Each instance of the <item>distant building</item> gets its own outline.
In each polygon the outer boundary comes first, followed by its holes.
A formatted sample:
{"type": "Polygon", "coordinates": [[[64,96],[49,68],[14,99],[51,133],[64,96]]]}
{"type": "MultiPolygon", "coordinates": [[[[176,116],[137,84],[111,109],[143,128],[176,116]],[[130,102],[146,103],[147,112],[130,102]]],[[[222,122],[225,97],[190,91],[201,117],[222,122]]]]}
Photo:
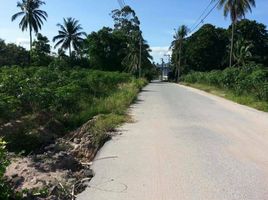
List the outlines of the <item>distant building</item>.
{"type": "Polygon", "coordinates": [[[159,64],[157,62],[156,67],[160,72],[160,76],[159,79],[163,78],[163,80],[168,80],[168,76],[169,72],[170,72],[172,71],[170,67],[170,64],[169,63],[159,64]]]}

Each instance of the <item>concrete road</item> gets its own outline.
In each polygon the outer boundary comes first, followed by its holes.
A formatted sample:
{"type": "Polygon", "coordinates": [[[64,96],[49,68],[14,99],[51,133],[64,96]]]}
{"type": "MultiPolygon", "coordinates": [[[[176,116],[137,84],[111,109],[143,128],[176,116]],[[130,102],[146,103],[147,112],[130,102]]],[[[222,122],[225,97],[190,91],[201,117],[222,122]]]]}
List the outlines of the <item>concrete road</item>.
{"type": "Polygon", "coordinates": [[[234,103],[198,90],[170,83],[156,83],[149,84],[140,95],[137,104],[133,105],[130,112],[135,122],[124,125],[120,130],[120,135],[115,137],[104,146],[97,156],[93,166],[95,175],[85,192],[78,196],[78,200],[268,200],[268,114],[234,103]]]}

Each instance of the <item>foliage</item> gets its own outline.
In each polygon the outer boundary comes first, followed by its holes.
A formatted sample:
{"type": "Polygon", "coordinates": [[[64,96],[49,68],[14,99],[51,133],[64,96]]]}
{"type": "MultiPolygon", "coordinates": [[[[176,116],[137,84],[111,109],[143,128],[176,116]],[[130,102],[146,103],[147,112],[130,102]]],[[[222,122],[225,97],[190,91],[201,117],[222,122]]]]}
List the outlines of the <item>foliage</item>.
{"type": "Polygon", "coordinates": [[[17,13],[12,16],[12,21],[16,20],[18,17],[22,16],[19,26],[22,30],[23,31],[28,29],[29,27],[30,33],[30,50],[32,47],[32,29],[36,34],[40,30],[43,24],[43,20],[47,20],[46,19],[48,16],[46,12],[42,10],[39,9],[41,5],[45,4],[45,2],[40,0],[22,0],[22,2],[18,2],[17,5],[21,10],[21,11],[17,13]]]}
{"type": "MultiPolygon", "coordinates": [[[[231,41],[230,50],[229,63],[229,67],[232,67],[233,55],[234,37],[235,27],[236,24],[239,19],[243,19],[248,11],[252,11],[251,7],[255,7],[255,0],[238,0],[240,1],[234,0],[221,0],[217,3],[219,3],[219,8],[223,8],[223,13],[226,18],[229,14],[232,22],[231,29],[231,41]]],[[[212,0],[215,1],[217,0],[212,0]]]]}
{"type": "Polygon", "coordinates": [[[216,70],[209,72],[193,72],[183,77],[183,81],[189,83],[197,83],[206,84],[233,91],[237,95],[243,95],[243,94],[252,96],[259,100],[268,101],[268,69],[261,66],[253,66],[249,65],[242,68],[227,68],[222,71],[216,70]]]}
{"type": "Polygon", "coordinates": [[[181,68],[182,52],[182,46],[184,42],[184,40],[187,35],[189,31],[188,27],[184,25],[183,25],[179,27],[179,28],[173,37],[174,39],[171,44],[170,50],[171,48],[172,50],[172,58],[171,58],[173,65],[175,69],[175,77],[177,83],[179,80],[181,68]]]}
{"type": "Polygon", "coordinates": [[[92,33],[88,35],[87,39],[85,41],[85,50],[89,58],[90,64],[93,68],[101,70],[114,71],[121,71],[125,70],[121,63],[126,54],[124,50],[126,47],[125,37],[122,34],[116,33],[110,28],[106,27],[103,27],[102,29],[97,32],[92,32],[92,33]]]}
{"type": "Polygon", "coordinates": [[[226,47],[228,43],[228,38],[224,29],[219,28],[215,28],[215,26],[208,24],[203,26],[189,38],[187,39],[186,44],[186,48],[185,52],[187,63],[191,68],[191,70],[200,71],[209,71],[213,69],[224,69],[224,59],[226,55],[226,47]]]}
{"type": "Polygon", "coordinates": [[[69,56],[71,57],[72,52],[72,48],[77,51],[82,44],[83,40],[82,36],[85,36],[86,34],[85,32],[81,32],[82,28],[80,24],[79,25],[79,21],[73,18],[69,18],[65,19],[64,17],[64,21],[63,25],[61,24],[57,24],[57,25],[60,29],[58,32],[59,34],[53,38],[53,42],[59,41],[55,44],[55,48],[61,45],[61,49],[69,49],[69,56]]]}
{"type": "Polygon", "coordinates": [[[5,168],[8,166],[9,162],[7,157],[6,144],[3,140],[4,139],[0,138],[0,179],[2,179],[5,172],[5,168]]]}
{"type": "Polygon", "coordinates": [[[122,32],[127,35],[132,34],[130,33],[140,31],[140,22],[134,10],[129,6],[126,6],[120,10],[119,9],[113,10],[111,14],[114,21],[114,26],[115,30],[122,32]]]}
{"type": "Polygon", "coordinates": [[[12,43],[11,44],[7,44],[2,40],[0,38],[0,67],[3,66],[9,66],[16,65],[25,66],[29,64],[29,54],[26,50],[25,48],[18,46],[12,43]]]}
{"type": "Polygon", "coordinates": [[[124,40],[123,58],[121,61],[122,66],[126,71],[136,75],[140,75],[144,68],[152,68],[153,66],[151,62],[152,56],[151,58],[150,51],[151,51],[147,42],[142,36],[142,32],[140,28],[140,22],[134,10],[130,6],[126,6],[120,10],[112,10],[112,17],[114,20],[114,33],[122,38],[123,42],[124,40]],[[138,68],[141,67],[141,69],[138,68]]]}
{"type": "Polygon", "coordinates": [[[77,127],[96,115],[100,114],[117,113],[122,113],[133,99],[137,92],[136,88],[140,88],[140,86],[131,75],[123,73],[94,71],[92,70],[77,68],[58,68],[53,65],[53,68],[37,67],[19,68],[21,67],[4,67],[0,68],[0,122],[3,123],[13,120],[19,119],[24,121],[27,126],[19,129],[16,133],[12,133],[10,136],[5,138],[10,143],[9,148],[19,147],[28,152],[32,149],[38,148],[45,140],[47,136],[42,137],[36,132],[38,126],[31,116],[41,113],[49,113],[51,119],[55,119],[64,124],[66,129],[72,129],[77,127]],[[23,142],[23,145],[13,145],[17,142],[23,142]]]}
{"type": "Polygon", "coordinates": [[[31,52],[31,64],[34,66],[48,66],[52,59],[50,55],[49,55],[51,51],[50,50],[50,46],[49,41],[47,37],[42,35],[43,34],[38,33],[37,36],[37,40],[33,42],[33,48],[31,52]]]}
{"type": "Polygon", "coordinates": [[[254,46],[243,39],[240,39],[236,41],[234,45],[234,51],[233,56],[235,63],[236,66],[245,66],[247,61],[252,57],[251,48],[254,46]]]}
{"type": "MultiPolygon", "coordinates": [[[[197,31],[183,41],[182,55],[181,71],[182,75],[186,74],[191,71],[200,71],[223,70],[228,66],[228,55],[230,52],[229,37],[231,34],[232,29],[231,25],[228,29],[218,28],[210,24],[205,24],[197,31]]],[[[234,66],[244,66],[251,62],[262,64],[267,67],[268,65],[268,58],[267,54],[268,50],[268,33],[265,25],[254,21],[244,19],[236,23],[236,29],[234,33],[234,41],[233,56],[234,66]]],[[[172,51],[172,63],[174,64],[179,51],[172,51]]],[[[173,40],[172,47],[176,44],[173,40]]]]}
{"type": "Polygon", "coordinates": [[[141,45],[141,66],[143,75],[149,75],[152,70],[154,66],[152,65],[149,45],[147,43],[143,38],[140,28],[140,23],[138,18],[134,10],[131,7],[127,6],[119,10],[113,10],[111,14],[114,21],[114,29],[107,27],[103,27],[100,31],[90,33],[84,43],[82,53],[84,55],[86,55],[89,60],[91,67],[95,69],[111,71],[128,72],[138,75],[138,67],[140,63],[140,43],[141,45]]]}
{"type": "Polygon", "coordinates": [[[124,59],[123,58],[122,63],[125,67],[125,70],[133,74],[137,73],[139,69],[140,60],[140,53],[141,49],[140,45],[142,45],[140,39],[142,37],[140,33],[138,32],[132,32],[127,45],[127,50],[128,52],[124,59]]]}
{"type": "MultiPolygon", "coordinates": [[[[236,29],[234,34],[235,40],[241,40],[241,38],[252,45],[251,49],[250,49],[252,56],[253,57],[249,60],[256,62],[257,63],[265,64],[267,67],[268,65],[268,54],[267,56],[268,48],[268,33],[265,25],[261,23],[259,23],[253,20],[243,19],[242,20],[237,22],[236,25],[236,29]]],[[[228,33],[230,33],[231,29],[229,26],[228,33]]]]}
{"type": "Polygon", "coordinates": [[[6,184],[4,179],[4,175],[6,168],[9,164],[8,155],[7,157],[6,143],[2,140],[4,139],[0,138],[0,199],[7,200],[8,200],[11,193],[11,191],[7,184],[6,184]]]}

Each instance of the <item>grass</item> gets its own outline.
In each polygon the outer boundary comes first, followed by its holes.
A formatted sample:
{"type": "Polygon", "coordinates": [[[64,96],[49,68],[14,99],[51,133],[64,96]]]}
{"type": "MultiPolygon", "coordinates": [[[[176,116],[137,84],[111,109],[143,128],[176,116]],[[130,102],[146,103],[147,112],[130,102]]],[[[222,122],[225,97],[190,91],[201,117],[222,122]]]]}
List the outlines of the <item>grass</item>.
{"type": "Polygon", "coordinates": [[[184,82],[180,84],[182,84],[188,86],[205,91],[206,92],[219,96],[238,103],[244,105],[254,108],[258,110],[268,112],[268,102],[259,100],[256,98],[249,95],[238,95],[233,92],[229,90],[224,89],[213,86],[208,85],[204,84],[196,83],[188,83],[184,82]]]}
{"type": "Polygon", "coordinates": [[[19,153],[24,152],[25,154],[37,151],[65,134],[78,128],[88,121],[99,115],[110,115],[119,117],[124,116],[128,107],[136,97],[139,91],[146,83],[146,79],[136,79],[132,75],[124,73],[99,71],[79,68],[63,69],[39,67],[32,67],[22,68],[14,66],[12,67],[1,67],[0,72],[0,134],[7,143],[7,149],[12,152],[19,153]],[[5,126],[6,123],[11,123],[11,126],[5,126]]]}
{"type": "MultiPolygon", "coordinates": [[[[147,84],[147,81],[143,79],[139,79],[137,80],[133,80],[132,82],[121,85],[119,90],[112,95],[102,100],[99,104],[94,107],[94,112],[101,114],[97,118],[94,124],[90,127],[90,131],[93,135],[93,145],[99,148],[108,138],[110,136],[106,133],[114,131],[117,127],[123,123],[127,122],[129,120],[129,116],[127,115],[127,111],[129,107],[136,99],[137,95],[142,88],[147,84]]],[[[88,115],[91,114],[92,110],[87,110],[79,117],[83,118],[88,115]]]]}

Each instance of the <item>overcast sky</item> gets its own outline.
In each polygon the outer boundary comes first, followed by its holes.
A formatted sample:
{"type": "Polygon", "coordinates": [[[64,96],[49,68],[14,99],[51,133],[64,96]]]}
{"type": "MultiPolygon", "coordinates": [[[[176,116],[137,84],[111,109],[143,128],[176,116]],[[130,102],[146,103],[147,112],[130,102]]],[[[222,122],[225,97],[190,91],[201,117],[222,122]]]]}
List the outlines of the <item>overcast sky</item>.
{"type": "MultiPolygon", "coordinates": [[[[152,55],[157,63],[163,55],[167,53],[174,31],[178,26],[184,24],[191,28],[196,22],[198,18],[210,2],[210,0],[161,0],[125,0],[125,3],[131,6],[136,12],[140,19],[143,33],[145,38],[153,50],[152,55]]],[[[41,33],[47,36],[51,40],[57,33],[57,29],[56,24],[63,21],[63,17],[73,17],[78,19],[87,33],[98,30],[104,26],[112,26],[113,22],[109,12],[114,9],[119,8],[118,0],[46,0],[46,5],[41,8],[48,12],[49,18],[42,28],[41,33]]],[[[19,21],[11,22],[11,16],[20,10],[16,6],[17,0],[0,0],[1,6],[0,19],[0,38],[3,39],[7,42],[13,42],[27,47],[28,45],[29,37],[27,32],[21,32],[18,25],[19,21]]],[[[253,9],[253,13],[247,15],[247,18],[254,19],[268,26],[268,0],[256,0],[257,7],[253,9]]],[[[215,9],[204,22],[207,23],[211,23],[220,27],[225,27],[229,26],[230,22],[229,18],[225,19],[222,14],[222,10],[215,9]]]]}

